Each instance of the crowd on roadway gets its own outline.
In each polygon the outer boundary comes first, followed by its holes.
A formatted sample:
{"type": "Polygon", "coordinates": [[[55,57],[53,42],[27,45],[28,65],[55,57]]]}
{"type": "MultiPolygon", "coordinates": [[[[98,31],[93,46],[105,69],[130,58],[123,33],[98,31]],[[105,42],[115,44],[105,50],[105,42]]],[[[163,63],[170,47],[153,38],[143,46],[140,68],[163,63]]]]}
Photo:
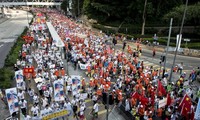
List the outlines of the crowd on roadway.
{"type": "MultiPolygon", "coordinates": [[[[200,97],[200,91],[195,96],[190,88],[185,87],[185,80],[191,79],[194,81],[196,76],[200,73],[200,69],[198,68],[192,71],[191,76],[185,76],[184,72],[180,74],[180,78],[176,81],[169,82],[167,71],[161,79],[159,75],[161,71],[153,68],[153,66],[145,66],[144,61],[141,61],[139,57],[142,52],[139,39],[134,49],[128,46],[124,38],[123,45],[123,49],[119,49],[112,45],[106,44],[106,40],[110,37],[102,32],[95,32],[87,28],[82,24],[76,23],[76,21],[65,16],[56,10],[42,9],[33,9],[34,13],[39,12],[33,22],[27,35],[33,37],[34,41],[30,43],[24,44],[21,52],[20,57],[15,66],[16,71],[22,68],[27,68],[34,67],[34,73],[25,75],[25,79],[29,82],[22,81],[17,86],[19,90],[18,95],[20,101],[19,103],[22,113],[25,117],[26,120],[32,119],[36,119],[47,114],[53,113],[54,110],[60,110],[65,109],[69,111],[68,117],[73,114],[77,119],[83,120],[86,114],[84,113],[87,108],[84,100],[80,99],[80,93],[78,93],[69,100],[72,90],[72,85],[68,83],[68,78],[71,76],[66,72],[62,58],[62,54],[58,51],[54,41],[51,37],[45,23],[46,21],[43,13],[47,14],[48,21],[50,21],[58,33],[65,45],[65,49],[67,61],[73,63],[74,69],[82,69],[79,65],[86,65],[85,72],[90,79],[81,78],[81,86],[82,92],[88,93],[88,97],[92,99],[93,103],[93,119],[98,119],[99,104],[103,101],[104,102],[105,93],[112,94],[111,98],[114,102],[114,108],[121,110],[124,105],[124,110],[132,115],[132,119],[139,120],[150,120],[155,119],[176,120],[180,118],[188,120],[193,120],[198,100],[194,101],[193,102],[194,96],[200,97]],[[58,102],[54,100],[53,89],[53,82],[61,79],[65,81],[66,92],[63,100],[58,102]],[[31,114],[28,113],[27,107],[30,103],[32,105],[30,108],[31,114]],[[41,78],[40,82],[34,82],[32,79],[41,78]],[[164,101],[164,105],[159,102],[164,101]],[[40,21],[36,20],[40,17],[40,21]],[[185,102],[186,98],[189,102],[185,102]],[[27,99],[26,94],[28,94],[28,99],[27,99]]],[[[112,36],[114,45],[120,37],[118,36],[112,36]]],[[[183,69],[179,67],[177,70],[183,69]]],[[[175,68],[173,72],[177,72],[175,68]]]]}

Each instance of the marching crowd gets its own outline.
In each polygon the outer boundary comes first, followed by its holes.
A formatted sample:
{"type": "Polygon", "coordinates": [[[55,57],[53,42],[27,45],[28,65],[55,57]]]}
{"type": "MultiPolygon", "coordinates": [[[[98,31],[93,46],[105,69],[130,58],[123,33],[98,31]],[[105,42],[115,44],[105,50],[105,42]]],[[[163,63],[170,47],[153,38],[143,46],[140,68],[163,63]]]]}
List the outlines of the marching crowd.
{"type": "MultiPolygon", "coordinates": [[[[23,68],[34,68],[34,72],[31,74],[24,74],[25,78],[28,82],[22,81],[17,84],[19,103],[22,113],[25,117],[25,120],[36,119],[41,119],[40,117],[52,113],[56,110],[61,110],[65,109],[69,111],[68,116],[73,115],[78,119],[83,120],[85,117],[85,109],[87,109],[86,102],[82,99],[80,99],[80,91],[71,98],[72,86],[73,85],[68,82],[70,75],[66,74],[61,52],[57,49],[55,42],[51,37],[45,23],[46,21],[50,21],[58,33],[65,45],[65,50],[67,61],[73,63],[74,69],[84,69],[79,65],[85,65],[85,70],[87,75],[90,79],[81,78],[81,89],[88,94],[88,98],[91,98],[93,102],[92,115],[93,113],[93,119],[98,119],[99,104],[105,98],[104,93],[108,93],[112,96],[111,98],[114,102],[115,107],[119,109],[124,106],[125,111],[132,114],[132,119],[139,120],[151,120],[155,119],[172,120],[182,119],[189,120],[193,120],[198,98],[194,103],[193,99],[194,97],[192,90],[184,87],[184,82],[194,74],[195,75],[200,74],[200,69],[198,68],[191,73],[191,76],[185,76],[183,72],[177,81],[168,82],[168,73],[164,73],[164,78],[159,78],[159,70],[155,69],[151,66],[145,66],[144,61],[141,61],[139,57],[142,52],[139,39],[134,50],[129,45],[126,47],[127,42],[123,41],[123,50],[119,50],[112,46],[106,44],[106,40],[110,38],[108,35],[101,33],[94,32],[55,10],[43,9],[38,9],[34,8],[33,12],[39,12],[34,19],[27,36],[32,36],[34,40],[23,45],[20,57],[15,66],[16,71],[23,68]],[[61,79],[65,81],[64,85],[66,89],[64,97],[61,101],[55,101],[53,97],[54,95],[53,82],[61,79]],[[31,103],[31,114],[28,114],[27,106],[31,103]],[[166,99],[166,104],[162,105],[158,102],[166,99]],[[32,79],[40,78],[40,80],[34,82],[32,79]],[[48,16],[48,20],[46,20],[43,12],[48,16]],[[30,99],[25,99],[27,93],[30,99]],[[36,20],[40,17],[40,21],[36,20]]],[[[112,36],[115,45],[120,36],[112,36]]],[[[196,98],[200,97],[200,92],[196,92],[198,93],[196,98]]]]}

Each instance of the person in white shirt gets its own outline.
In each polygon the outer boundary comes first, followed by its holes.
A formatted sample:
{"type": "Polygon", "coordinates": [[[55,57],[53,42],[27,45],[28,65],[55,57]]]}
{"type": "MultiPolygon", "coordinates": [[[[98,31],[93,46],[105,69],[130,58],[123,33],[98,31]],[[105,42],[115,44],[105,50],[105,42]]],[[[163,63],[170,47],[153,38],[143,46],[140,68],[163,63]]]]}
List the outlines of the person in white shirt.
{"type": "Polygon", "coordinates": [[[28,91],[28,95],[29,93],[31,104],[33,102],[34,90],[34,89],[29,88],[28,91]]]}
{"type": "Polygon", "coordinates": [[[48,99],[46,97],[42,97],[41,99],[42,103],[42,108],[45,108],[48,104],[48,99]]]}
{"type": "Polygon", "coordinates": [[[37,105],[39,104],[39,98],[36,92],[33,97],[33,103],[37,105]]]}
{"type": "Polygon", "coordinates": [[[44,95],[48,100],[48,104],[50,104],[51,100],[51,98],[49,90],[48,89],[44,91],[44,95]]]}
{"type": "Polygon", "coordinates": [[[19,103],[22,113],[25,117],[26,114],[27,106],[27,101],[23,99],[19,102],[19,103]]]}
{"type": "Polygon", "coordinates": [[[43,95],[42,84],[41,82],[37,84],[37,87],[41,96],[43,95]]]}
{"type": "Polygon", "coordinates": [[[59,104],[56,102],[54,100],[51,106],[51,109],[54,110],[58,110],[59,108],[59,104]]]}
{"type": "Polygon", "coordinates": [[[84,104],[81,104],[80,108],[79,115],[80,120],[84,120],[84,112],[85,108],[84,104]]]}
{"type": "Polygon", "coordinates": [[[97,101],[98,96],[96,94],[95,93],[92,97],[93,102],[93,106],[97,101]]]}
{"type": "Polygon", "coordinates": [[[33,116],[35,117],[39,115],[39,109],[37,105],[36,107],[35,103],[33,107],[32,105],[31,111],[33,116]]]}
{"type": "Polygon", "coordinates": [[[24,120],[32,120],[31,117],[32,116],[26,115],[24,116],[24,120]]]}
{"type": "Polygon", "coordinates": [[[20,100],[24,100],[25,97],[24,96],[25,92],[21,90],[19,90],[19,92],[17,96],[18,96],[20,100]]]}
{"type": "Polygon", "coordinates": [[[93,117],[97,116],[95,117],[98,118],[99,105],[98,103],[95,103],[93,107],[93,117]]]}

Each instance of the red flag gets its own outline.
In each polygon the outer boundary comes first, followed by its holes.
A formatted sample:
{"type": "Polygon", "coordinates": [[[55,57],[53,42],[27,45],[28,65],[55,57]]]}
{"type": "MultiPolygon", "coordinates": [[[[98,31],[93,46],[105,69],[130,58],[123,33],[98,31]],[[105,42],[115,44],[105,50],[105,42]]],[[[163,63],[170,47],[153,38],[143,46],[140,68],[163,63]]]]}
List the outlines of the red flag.
{"type": "Polygon", "coordinates": [[[135,91],[132,95],[132,98],[137,99],[138,99],[140,95],[136,92],[135,91]]]}
{"type": "Polygon", "coordinates": [[[179,106],[181,109],[181,115],[186,116],[188,116],[188,112],[189,113],[191,109],[191,105],[192,105],[190,97],[189,97],[186,93],[182,99],[181,104],[180,102],[179,106]]]}
{"type": "Polygon", "coordinates": [[[161,95],[166,95],[166,91],[161,82],[160,81],[159,79],[158,81],[158,86],[157,90],[163,94],[161,95]]]}
{"type": "Polygon", "coordinates": [[[140,99],[141,104],[143,105],[147,105],[149,101],[149,99],[145,97],[141,96],[140,99]]]}
{"type": "Polygon", "coordinates": [[[167,96],[167,104],[168,106],[171,105],[171,100],[172,102],[170,95],[170,93],[168,93],[167,96]]]}

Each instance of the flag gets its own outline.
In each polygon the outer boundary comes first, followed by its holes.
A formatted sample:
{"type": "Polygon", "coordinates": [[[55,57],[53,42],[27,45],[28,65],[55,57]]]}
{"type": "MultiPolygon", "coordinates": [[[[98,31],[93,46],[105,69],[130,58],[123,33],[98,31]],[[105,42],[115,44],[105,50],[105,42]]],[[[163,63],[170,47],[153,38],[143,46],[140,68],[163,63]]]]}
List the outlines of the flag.
{"type": "Polygon", "coordinates": [[[25,68],[24,67],[23,72],[24,75],[28,73],[29,72],[29,68],[25,68]]]}
{"type": "Polygon", "coordinates": [[[135,91],[132,95],[132,98],[137,99],[138,99],[140,95],[136,92],[135,91]]]}
{"type": "Polygon", "coordinates": [[[143,96],[141,96],[140,99],[141,104],[143,105],[147,105],[149,101],[149,99],[143,96]]]}
{"type": "Polygon", "coordinates": [[[168,93],[167,96],[167,105],[169,106],[170,105],[172,100],[171,101],[170,93],[168,93]]]}
{"type": "Polygon", "coordinates": [[[179,106],[181,109],[181,115],[186,116],[188,116],[188,112],[190,112],[192,103],[191,104],[191,99],[190,98],[186,93],[182,99],[181,104],[180,102],[179,106]]]}
{"type": "Polygon", "coordinates": [[[199,98],[198,102],[195,114],[194,118],[197,120],[199,120],[200,118],[200,100],[199,98]]]}
{"type": "Polygon", "coordinates": [[[34,67],[30,67],[29,69],[28,67],[28,73],[31,73],[31,75],[34,71],[34,67]]]}
{"type": "Polygon", "coordinates": [[[84,64],[80,63],[79,66],[80,64],[80,69],[85,70],[87,69],[88,65],[89,64],[84,64]]]}
{"type": "Polygon", "coordinates": [[[158,81],[158,86],[157,90],[163,94],[161,95],[166,95],[166,91],[164,87],[160,81],[159,79],[158,81]]]}

